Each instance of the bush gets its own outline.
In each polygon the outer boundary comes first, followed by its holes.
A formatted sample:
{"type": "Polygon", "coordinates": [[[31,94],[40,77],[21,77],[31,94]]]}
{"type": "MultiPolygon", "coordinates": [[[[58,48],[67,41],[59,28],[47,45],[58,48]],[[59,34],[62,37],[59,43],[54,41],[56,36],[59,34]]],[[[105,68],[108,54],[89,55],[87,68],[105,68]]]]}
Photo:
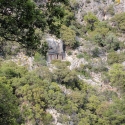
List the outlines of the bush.
{"type": "Polygon", "coordinates": [[[99,57],[99,49],[96,47],[92,52],[92,56],[95,57],[99,57]]]}
{"type": "Polygon", "coordinates": [[[103,72],[102,77],[102,79],[105,84],[107,84],[111,81],[110,80],[107,70],[106,72],[103,72]]]}
{"type": "Polygon", "coordinates": [[[111,33],[109,33],[109,35],[108,33],[105,41],[105,45],[108,51],[109,50],[115,50],[115,51],[119,49],[120,48],[119,45],[119,41],[115,34],[111,33]]]}
{"type": "Polygon", "coordinates": [[[119,45],[120,49],[120,50],[125,49],[125,43],[124,45],[125,41],[122,42],[121,41],[119,45]]]}
{"type": "Polygon", "coordinates": [[[125,32],[125,13],[119,13],[121,14],[116,14],[115,17],[114,17],[110,20],[112,21],[114,25],[117,30],[118,31],[125,32]]]}
{"type": "MultiPolygon", "coordinates": [[[[99,34],[95,34],[94,39],[94,40],[99,46],[104,47],[105,47],[105,50],[109,52],[110,51],[114,51],[115,49],[115,51],[121,48],[120,47],[119,41],[115,34],[111,33],[106,34],[106,33],[105,31],[105,35],[103,34],[97,33],[99,34]]],[[[107,33],[108,31],[106,29],[107,33]]]]}
{"type": "Polygon", "coordinates": [[[46,66],[46,62],[45,57],[43,57],[40,53],[36,52],[34,58],[35,63],[45,66],[46,66]]]}
{"type": "Polygon", "coordinates": [[[116,63],[123,63],[121,62],[125,61],[125,54],[123,53],[119,53],[119,54],[115,52],[112,52],[108,54],[107,58],[108,60],[107,61],[109,65],[116,63]]]}
{"type": "Polygon", "coordinates": [[[110,91],[106,90],[101,94],[104,96],[104,100],[110,101],[112,99],[117,97],[117,93],[113,91],[110,91]]]}
{"type": "Polygon", "coordinates": [[[123,88],[125,91],[125,73],[123,65],[119,64],[113,64],[110,70],[109,71],[110,83],[111,81],[112,85],[116,86],[122,90],[123,88]]]}
{"type": "Polygon", "coordinates": [[[84,16],[84,19],[87,23],[87,28],[89,31],[93,31],[94,30],[96,26],[99,21],[97,17],[92,13],[89,12],[88,14],[84,16]]]}
{"type": "Polygon", "coordinates": [[[61,60],[60,60],[54,59],[56,60],[52,60],[51,63],[51,64],[60,63],[61,63],[61,60]]]}
{"type": "Polygon", "coordinates": [[[111,15],[114,15],[115,14],[114,10],[113,5],[109,5],[109,7],[107,9],[107,13],[111,15]]]}
{"type": "Polygon", "coordinates": [[[79,59],[84,57],[85,56],[81,53],[77,55],[77,59],[78,57],[79,59]]]}
{"type": "Polygon", "coordinates": [[[75,31],[71,29],[71,28],[64,25],[62,25],[60,30],[61,38],[64,42],[66,46],[68,46],[72,48],[72,46],[73,48],[76,42],[75,38],[76,36],[76,35],[75,31]]]}
{"type": "Polygon", "coordinates": [[[92,69],[93,71],[97,73],[102,72],[108,71],[108,68],[106,67],[102,64],[103,65],[99,64],[101,65],[94,65],[92,69]]]}
{"type": "Polygon", "coordinates": [[[108,54],[107,59],[108,64],[110,65],[114,63],[118,63],[119,59],[118,54],[116,52],[112,52],[108,54]]]}
{"type": "Polygon", "coordinates": [[[72,64],[68,61],[65,61],[66,65],[69,66],[72,64]]]}
{"type": "Polygon", "coordinates": [[[67,53],[69,56],[73,54],[71,53],[73,52],[69,51],[67,53]]]}
{"type": "Polygon", "coordinates": [[[77,72],[78,72],[85,76],[85,77],[90,78],[90,71],[88,67],[86,66],[88,65],[81,65],[78,69],[77,67],[77,72]]]}
{"type": "Polygon", "coordinates": [[[58,60],[53,60],[52,59],[51,64],[54,64],[56,66],[61,64],[65,66],[70,66],[72,64],[68,61],[64,61],[58,60]]]}

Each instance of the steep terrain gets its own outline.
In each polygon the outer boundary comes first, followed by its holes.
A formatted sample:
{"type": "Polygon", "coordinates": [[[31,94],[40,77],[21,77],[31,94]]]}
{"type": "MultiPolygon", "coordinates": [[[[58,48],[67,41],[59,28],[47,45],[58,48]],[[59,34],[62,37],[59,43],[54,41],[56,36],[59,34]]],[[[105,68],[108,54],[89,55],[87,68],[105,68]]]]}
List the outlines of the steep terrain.
{"type": "Polygon", "coordinates": [[[124,0],[121,0],[119,4],[113,0],[39,0],[29,0],[25,1],[17,0],[8,2],[4,0],[0,0],[0,5],[0,81],[0,125],[124,125],[125,121],[125,61],[125,23],[124,0]]]}
{"type": "Polygon", "coordinates": [[[90,0],[92,1],[88,0],[76,0],[77,5],[77,9],[76,10],[75,15],[79,23],[80,21],[82,24],[83,20],[83,16],[88,12],[92,12],[97,16],[99,20],[105,20],[109,19],[115,14],[119,13],[124,12],[124,0],[121,0],[120,3],[121,4],[114,2],[116,1],[110,0],[90,0]]]}

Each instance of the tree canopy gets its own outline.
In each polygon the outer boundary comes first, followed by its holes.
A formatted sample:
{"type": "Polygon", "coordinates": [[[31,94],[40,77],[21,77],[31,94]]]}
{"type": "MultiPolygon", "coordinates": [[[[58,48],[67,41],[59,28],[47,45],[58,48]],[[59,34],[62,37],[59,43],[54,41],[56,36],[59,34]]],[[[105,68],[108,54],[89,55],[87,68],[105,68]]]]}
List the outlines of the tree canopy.
{"type": "Polygon", "coordinates": [[[35,35],[35,27],[42,28],[40,29],[44,30],[46,24],[45,20],[44,15],[35,5],[31,0],[20,0],[10,1],[0,0],[0,36],[6,39],[7,40],[15,40],[19,42],[25,47],[29,48],[30,49],[36,49],[40,44],[39,38],[35,35]]]}

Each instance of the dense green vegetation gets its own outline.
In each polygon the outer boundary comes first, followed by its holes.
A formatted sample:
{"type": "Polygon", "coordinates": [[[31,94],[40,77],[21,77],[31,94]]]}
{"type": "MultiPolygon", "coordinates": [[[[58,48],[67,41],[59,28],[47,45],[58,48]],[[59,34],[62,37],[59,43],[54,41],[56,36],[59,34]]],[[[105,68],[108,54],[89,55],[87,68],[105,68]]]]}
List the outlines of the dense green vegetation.
{"type": "Polygon", "coordinates": [[[15,41],[15,40],[21,43],[21,44],[29,49],[36,49],[40,43],[39,39],[38,38],[35,34],[35,27],[38,28],[44,29],[46,22],[45,24],[45,19],[43,14],[37,7],[36,9],[35,3],[34,3],[29,0],[24,1],[18,0],[8,2],[8,1],[1,0],[0,3],[0,16],[1,20],[0,21],[1,25],[0,30],[0,37],[2,37],[2,39],[11,40],[11,41],[15,41]]]}
{"type": "MultiPolygon", "coordinates": [[[[57,111],[57,122],[67,125],[69,124],[78,125],[124,125],[125,123],[125,80],[125,75],[124,60],[125,62],[124,47],[125,13],[115,15],[113,5],[109,6],[107,9],[107,13],[114,16],[111,20],[105,21],[100,21],[93,12],[84,13],[83,18],[83,22],[79,23],[75,17],[75,13],[78,9],[78,2],[75,0],[50,0],[46,2],[38,0],[13,0],[15,1],[0,0],[0,125],[25,125],[29,124],[36,125],[54,125],[55,120],[53,114],[48,111],[57,111]],[[44,39],[45,34],[51,34],[62,40],[66,49],[68,56],[74,56],[81,61],[84,58],[87,63],[83,64],[78,67],[72,67],[75,69],[70,70],[71,63],[67,61],[56,60],[52,60],[50,66],[46,64],[46,56],[48,49],[48,45],[45,38],[44,39]],[[27,65],[23,66],[19,65],[9,60],[13,57],[15,59],[18,52],[23,52],[28,55],[34,57],[32,69],[28,70],[29,69],[27,65]],[[82,76],[83,79],[93,80],[93,74],[101,74],[102,84],[96,86],[89,84],[83,80],[82,80],[77,76],[82,76]],[[84,49],[79,52],[74,54],[73,50],[80,46],[84,49]],[[82,37],[82,42],[78,39],[82,37]],[[102,60],[103,56],[106,60],[102,60]],[[103,88],[107,86],[110,88],[103,88]]],[[[92,2],[87,0],[86,5],[92,2]]],[[[94,0],[98,2],[100,1],[94,0]]]]}
{"type": "MultiPolygon", "coordinates": [[[[64,116],[62,117],[60,115],[60,123],[68,123],[68,120],[80,125],[84,122],[88,124],[96,124],[100,125],[103,123],[108,125],[112,124],[114,125],[116,124],[111,122],[115,122],[121,124],[124,120],[124,115],[122,109],[117,109],[121,114],[113,116],[117,108],[111,108],[118,105],[122,105],[124,99],[119,102],[114,102],[113,104],[109,104],[108,100],[113,96],[112,94],[108,95],[102,94],[104,96],[98,96],[99,93],[95,91],[95,89],[83,82],[78,80],[77,77],[75,79],[75,72],[69,72],[68,69],[63,70],[66,65],[64,62],[64,66],[57,64],[58,70],[53,74],[56,79],[57,83],[55,83],[52,79],[48,81],[48,76],[44,76],[44,78],[38,76],[41,74],[39,74],[34,71],[29,73],[24,67],[20,67],[11,62],[6,63],[1,63],[0,73],[1,85],[1,94],[2,100],[8,100],[6,101],[2,101],[2,105],[0,105],[3,110],[1,110],[1,119],[0,124],[7,124],[19,124],[24,121],[24,123],[31,122],[34,124],[42,124],[48,125],[52,123],[53,119],[50,114],[46,113],[46,108],[55,109],[64,116]],[[65,84],[69,88],[73,89],[69,94],[65,94],[60,88],[57,84],[65,84]],[[19,107],[20,113],[16,111],[19,107]],[[12,110],[10,115],[8,110],[12,110]],[[20,120],[16,121],[16,116],[20,120]],[[118,121],[112,121],[112,118],[116,120],[118,121]],[[13,102],[19,100],[18,103],[13,102]],[[71,118],[66,117],[69,115],[71,118]],[[63,79],[65,81],[59,81],[63,79]],[[9,90],[13,90],[13,94],[11,91],[9,90]],[[11,104],[13,103],[16,105],[11,104]]],[[[111,82],[116,81],[118,73],[114,73],[114,68],[110,72],[111,82]]],[[[121,72],[120,82],[121,86],[124,82],[121,78],[125,74],[121,72]]],[[[114,96],[116,99],[117,97],[115,94],[114,96]]],[[[49,74],[49,69],[48,72],[49,74]]]]}
{"type": "MultiPolygon", "coordinates": [[[[10,86],[6,84],[6,78],[4,77],[0,77],[0,124],[6,125],[6,124],[10,125],[14,124],[12,125],[17,125],[17,117],[18,119],[20,112],[19,114],[18,105],[18,101],[15,95],[12,94],[12,90],[13,91],[11,87],[10,86]]],[[[19,124],[21,122],[20,120],[19,124]]]]}

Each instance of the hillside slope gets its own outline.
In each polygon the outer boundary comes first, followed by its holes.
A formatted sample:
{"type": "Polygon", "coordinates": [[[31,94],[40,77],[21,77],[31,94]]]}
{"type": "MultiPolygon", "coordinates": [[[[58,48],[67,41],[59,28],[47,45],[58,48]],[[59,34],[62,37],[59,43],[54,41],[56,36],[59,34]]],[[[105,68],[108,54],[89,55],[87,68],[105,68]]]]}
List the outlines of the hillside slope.
{"type": "Polygon", "coordinates": [[[122,1],[118,4],[112,0],[33,0],[25,0],[27,1],[16,0],[9,3],[5,0],[1,0],[0,3],[0,49],[0,125],[124,125],[125,121],[125,51],[125,15],[122,1]]]}

